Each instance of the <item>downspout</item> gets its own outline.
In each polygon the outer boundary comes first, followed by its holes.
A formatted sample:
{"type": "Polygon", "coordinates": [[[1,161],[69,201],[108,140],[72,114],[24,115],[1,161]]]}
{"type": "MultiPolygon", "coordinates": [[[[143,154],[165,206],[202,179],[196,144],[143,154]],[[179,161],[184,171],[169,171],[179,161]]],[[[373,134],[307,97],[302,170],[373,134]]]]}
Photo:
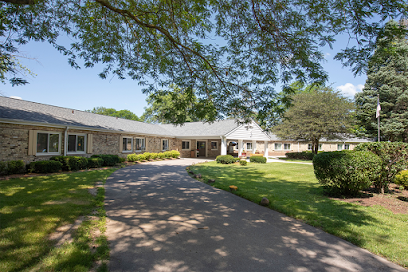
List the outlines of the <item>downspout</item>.
{"type": "Polygon", "coordinates": [[[67,147],[68,131],[69,127],[67,126],[65,130],[64,141],[64,156],[67,156],[67,147]]]}

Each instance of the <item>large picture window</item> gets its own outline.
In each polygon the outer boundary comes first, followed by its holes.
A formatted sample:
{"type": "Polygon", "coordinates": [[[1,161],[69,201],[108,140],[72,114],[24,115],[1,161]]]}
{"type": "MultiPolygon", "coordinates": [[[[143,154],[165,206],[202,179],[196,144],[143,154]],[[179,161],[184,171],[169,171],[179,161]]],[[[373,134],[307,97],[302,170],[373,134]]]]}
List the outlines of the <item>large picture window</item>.
{"type": "Polygon", "coordinates": [[[131,152],[132,150],[133,138],[123,137],[122,146],[122,151],[125,152],[131,152]]]}
{"type": "Polygon", "coordinates": [[[182,150],[190,150],[190,141],[182,141],[182,150]]]}
{"type": "Polygon", "coordinates": [[[78,134],[80,135],[68,135],[68,152],[71,153],[84,153],[85,151],[85,135],[84,135],[78,134]]]}
{"type": "Polygon", "coordinates": [[[145,138],[136,138],[135,148],[136,152],[141,152],[146,150],[145,143],[145,138]]]}
{"type": "Polygon", "coordinates": [[[40,132],[38,133],[37,134],[37,153],[46,154],[59,154],[60,152],[60,134],[58,133],[52,133],[40,132]]]}
{"type": "Polygon", "coordinates": [[[169,140],[167,139],[162,139],[162,150],[165,151],[169,150],[169,140]]]}

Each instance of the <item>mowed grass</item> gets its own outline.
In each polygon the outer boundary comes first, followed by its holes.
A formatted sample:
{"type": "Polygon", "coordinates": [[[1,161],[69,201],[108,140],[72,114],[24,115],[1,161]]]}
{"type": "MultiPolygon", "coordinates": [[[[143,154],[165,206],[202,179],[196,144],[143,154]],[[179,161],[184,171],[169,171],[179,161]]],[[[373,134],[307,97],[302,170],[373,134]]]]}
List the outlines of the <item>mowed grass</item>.
{"type": "Polygon", "coordinates": [[[99,187],[97,197],[89,193],[88,189],[93,187],[96,182],[104,182],[109,175],[114,172],[117,168],[80,172],[4,180],[0,180],[0,271],[88,271],[95,260],[107,258],[108,252],[106,238],[102,236],[93,242],[91,232],[97,227],[103,229],[105,220],[103,207],[104,195],[104,189],[99,187]],[[97,220],[85,221],[76,232],[73,243],[54,248],[54,242],[49,241],[48,237],[60,226],[72,223],[80,216],[88,215],[93,211],[101,217],[97,220]],[[90,250],[90,243],[95,243],[96,250],[90,250]]]}
{"type": "Polygon", "coordinates": [[[217,180],[212,186],[229,191],[229,185],[238,185],[238,190],[233,193],[258,204],[263,197],[267,197],[270,201],[270,208],[283,213],[349,241],[354,244],[370,251],[404,267],[408,267],[408,214],[394,214],[381,206],[367,207],[331,199],[325,196],[322,189],[314,175],[312,165],[285,163],[274,163],[260,164],[250,163],[246,166],[234,165],[224,165],[210,162],[203,164],[198,164],[191,167],[194,173],[201,173],[204,181],[209,178],[217,180]]]}

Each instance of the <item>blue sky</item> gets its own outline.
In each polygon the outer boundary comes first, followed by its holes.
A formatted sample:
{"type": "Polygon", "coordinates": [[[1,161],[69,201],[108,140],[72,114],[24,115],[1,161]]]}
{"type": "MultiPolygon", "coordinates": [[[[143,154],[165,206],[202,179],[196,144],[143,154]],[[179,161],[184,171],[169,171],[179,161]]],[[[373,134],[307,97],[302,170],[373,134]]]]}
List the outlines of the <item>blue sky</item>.
{"type": "MultiPolygon", "coordinates": [[[[33,42],[21,47],[20,48],[20,54],[26,56],[31,59],[21,59],[20,62],[37,75],[34,77],[28,76],[27,79],[30,83],[23,86],[12,87],[8,84],[4,85],[0,85],[0,93],[9,97],[18,97],[30,101],[81,110],[85,110],[101,106],[111,108],[118,110],[126,109],[131,111],[141,117],[147,104],[145,100],[146,96],[141,92],[141,88],[136,81],[130,79],[120,80],[114,77],[103,80],[98,75],[102,70],[101,66],[96,66],[93,68],[84,68],[77,70],[71,67],[67,61],[67,57],[62,55],[55,49],[47,43],[33,42]]],[[[346,46],[347,38],[340,37],[336,43],[333,50],[325,49],[326,61],[323,65],[329,75],[329,84],[335,88],[340,89],[345,96],[352,98],[356,92],[361,90],[366,80],[366,74],[355,78],[349,68],[343,68],[340,62],[333,60],[334,55],[342,48],[346,46]]]]}

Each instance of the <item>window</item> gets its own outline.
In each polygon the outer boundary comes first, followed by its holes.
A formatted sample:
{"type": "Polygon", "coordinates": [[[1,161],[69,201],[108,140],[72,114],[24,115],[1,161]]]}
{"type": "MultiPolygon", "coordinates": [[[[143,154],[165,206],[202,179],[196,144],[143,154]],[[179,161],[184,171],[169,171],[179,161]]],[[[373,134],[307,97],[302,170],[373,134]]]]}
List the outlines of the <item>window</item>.
{"type": "Polygon", "coordinates": [[[246,149],[248,150],[252,150],[252,143],[246,143],[246,149]]]}
{"type": "Polygon", "coordinates": [[[40,132],[38,133],[37,134],[37,147],[36,151],[38,155],[38,153],[45,154],[59,154],[60,152],[60,134],[54,133],[40,132]]]}
{"type": "Polygon", "coordinates": [[[67,151],[70,153],[84,153],[85,151],[85,135],[80,134],[76,135],[70,135],[72,134],[68,135],[68,147],[67,151]]]}
{"type": "Polygon", "coordinates": [[[278,143],[275,143],[274,148],[274,150],[282,150],[282,144],[278,143]]]}
{"type": "Polygon", "coordinates": [[[182,141],[182,150],[190,150],[190,141],[182,141]]]}
{"type": "Polygon", "coordinates": [[[132,150],[133,138],[123,137],[122,148],[122,152],[131,152],[132,150]]]}
{"type": "Polygon", "coordinates": [[[308,144],[308,150],[312,150],[312,146],[313,148],[312,144],[308,144]]]}
{"type": "Polygon", "coordinates": [[[145,138],[136,138],[136,142],[135,149],[136,152],[141,152],[146,150],[145,142],[145,138]]]}
{"type": "Polygon", "coordinates": [[[284,144],[284,150],[290,150],[291,149],[291,145],[289,144],[284,144]]]}
{"type": "Polygon", "coordinates": [[[319,143],[318,150],[322,150],[322,144],[320,144],[319,143]]]}
{"type": "Polygon", "coordinates": [[[169,150],[169,144],[168,139],[162,139],[162,150],[164,151],[169,150]]]}
{"type": "Polygon", "coordinates": [[[345,144],[344,147],[345,150],[349,150],[350,149],[350,145],[349,144],[345,144]]]}
{"type": "Polygon", "coordinates": [[[211,141],[211,150],[217,150],[218,148],[218,142],[213,141],[212,143],[211,141]]]}
{"type": "Polygon", "coordinates": [[[337,150],[340,151],[342,150],[343,146],[342,144],[338,144],[337,146],[337,150]]]}

